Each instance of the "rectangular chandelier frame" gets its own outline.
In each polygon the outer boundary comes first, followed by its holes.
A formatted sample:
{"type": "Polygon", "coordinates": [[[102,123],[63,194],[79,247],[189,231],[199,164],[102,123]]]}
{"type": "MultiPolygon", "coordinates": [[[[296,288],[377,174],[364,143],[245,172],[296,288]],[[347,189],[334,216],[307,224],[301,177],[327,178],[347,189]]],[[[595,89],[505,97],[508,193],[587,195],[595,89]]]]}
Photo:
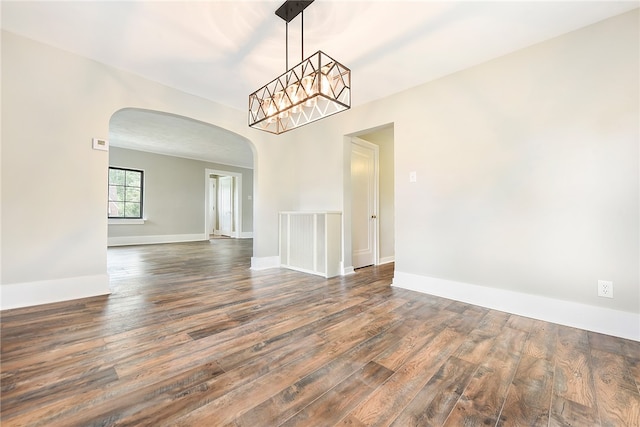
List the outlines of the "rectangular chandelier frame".
{"type": "Polygon", "coordinates": [[[253,93],[249,97],[249,126],[275,134],[279,134],[346,110],[350,108],[351,100],[351,70],[319,50],[318,51],[253,93]]]}

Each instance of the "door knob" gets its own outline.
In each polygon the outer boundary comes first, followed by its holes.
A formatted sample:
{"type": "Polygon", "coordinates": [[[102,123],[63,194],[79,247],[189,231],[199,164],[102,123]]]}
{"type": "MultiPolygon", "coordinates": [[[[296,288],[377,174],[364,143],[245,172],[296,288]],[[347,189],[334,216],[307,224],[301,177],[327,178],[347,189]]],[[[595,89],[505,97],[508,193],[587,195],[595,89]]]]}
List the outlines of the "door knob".
{"type": "Polygon", "coordinates": [[[375,219],[378,217],[376,215],[372,215],[371,218],[371,219],[375,219]]]}

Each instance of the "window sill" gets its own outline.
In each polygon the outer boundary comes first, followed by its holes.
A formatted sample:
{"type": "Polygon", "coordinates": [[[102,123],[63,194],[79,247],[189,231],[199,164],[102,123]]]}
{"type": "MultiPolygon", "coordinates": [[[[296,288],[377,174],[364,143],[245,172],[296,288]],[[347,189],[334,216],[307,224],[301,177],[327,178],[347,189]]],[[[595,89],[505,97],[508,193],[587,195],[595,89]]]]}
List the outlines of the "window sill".
{"type": "Polygon", "coordinates": [[[108,221],[108,225],[139,225],[144,224],[146,220],[145,218],[141,219],[121,218],[123,219],[117,218],[109,218],[108,221]]]}

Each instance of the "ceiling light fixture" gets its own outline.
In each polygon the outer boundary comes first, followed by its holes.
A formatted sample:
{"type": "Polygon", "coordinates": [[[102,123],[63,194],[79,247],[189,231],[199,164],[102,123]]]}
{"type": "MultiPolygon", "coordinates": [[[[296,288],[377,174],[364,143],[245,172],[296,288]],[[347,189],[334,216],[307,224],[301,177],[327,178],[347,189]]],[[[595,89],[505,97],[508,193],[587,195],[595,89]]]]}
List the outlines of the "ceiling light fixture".
{"type": "Polygon", "coordinates": [[[286,22],[286,72],[249,95],[249,126],[258,129],[277,134],[285,132],[350,108],[351,100],[351,91],[350,70],[321,51],[318,51],[291,68],[288,67],[288,23],[302,13],[302,58],[304,58],[304,11],[313,1],[300,1],[288,0],[277,9],[275,13],[286,22]]]}

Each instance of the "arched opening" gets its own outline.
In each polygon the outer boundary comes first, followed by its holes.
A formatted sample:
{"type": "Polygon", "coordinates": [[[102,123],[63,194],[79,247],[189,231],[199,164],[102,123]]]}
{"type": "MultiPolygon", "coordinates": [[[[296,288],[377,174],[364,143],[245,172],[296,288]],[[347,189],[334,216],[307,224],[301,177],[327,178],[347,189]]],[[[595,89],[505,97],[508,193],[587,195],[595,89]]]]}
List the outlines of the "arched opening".
{"type": "Polygon", "coordinates": [[[110,181],[110,198],[118,198],[117,202],[123,205],[129,192],[135,197],[139,195],[140,210],[140,217],[133,221],[125,217],[109,217],[108,245],[113,246],[207,240],[212,233],[210,212],[212,196],[208,184],[211,170],[218,176],[231,176],[231,212],[224,212],[232,217],[229,222],[232,226],[230,237],[248,238],[253,236],[253,183],[254,153],[252,145],[245,137],[214,125],[186,117],[165,112],[134,108],[124,108],[113,114],[109,123],[109,167],[143,171],[144,183],[139,193],[124,186],[118,187],[110,181]]]}

